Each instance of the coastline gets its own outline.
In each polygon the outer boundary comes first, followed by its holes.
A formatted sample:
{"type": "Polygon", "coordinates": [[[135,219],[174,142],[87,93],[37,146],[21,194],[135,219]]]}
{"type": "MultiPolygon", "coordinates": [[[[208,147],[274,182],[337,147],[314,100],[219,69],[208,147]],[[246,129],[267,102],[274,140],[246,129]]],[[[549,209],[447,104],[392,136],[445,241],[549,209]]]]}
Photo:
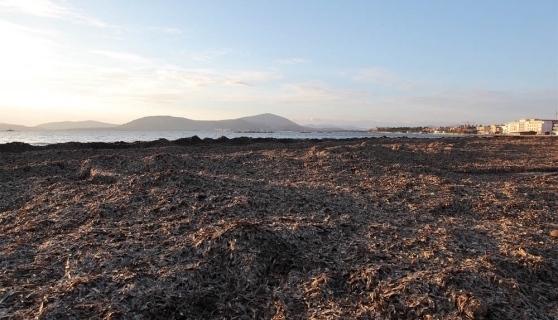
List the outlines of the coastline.
{"type": "MultiPolygon", "coordinates": [[[[228,144],[233,145],[244,145],[262,143],[288,143],[313,142],[317,143],[322,142],[333,142],[337,141],[344,142],[354,141],[352,142],[364,141],[371,139],[423,139],[425,138],[405,137],[390,137],[384,136],[360,138],[322,138],[308,139],[286,138],[271,138],[249,137],[242,137],[228,138],[224,136],[217,138],[199,138],[197,135],[192,137],[182,138],[174,140],[170,140],[162,138],[157,140],[128,142],[119,141],[115,142],[73,142],[55,143],[43,145],[37,145],[21,142],[13,142],[0,144],[0,152],[15,152],[34,151],[58,149],[117,149],[146,148],[176,146],[209,145],[219,144],[224,145],[228,144]]],[[[439,137],[442,138],[456,138],[454,137],[439,137]]]]}
{"type": "MultiPolygon", "coordinates": [[[[299,140],[308,139],[312,140],[323,139],[340,139],[361,138],[384,137],[406,137],[429,138],[439,138],[445,136],[441,134],[415,134],[393,133],[376,133],[364,131],[322,131],[304,132],[286,131],[250,133],[246,133],[219,131],[185,131],[177,130],[155,131],[126,131],[104,130],[76,130],[72,131],[64,130],[52,131],[14,132],[0,134],[0,144],[17,141],[40,146],[59,143],[80,142],[99,143],[132,142],[141,141],[146,142],[164,139],[172,141],[190,137],[197,136],[202,139],[208,138],[213,139],[217,139],[221,137],[225,137],[229,139],[242,138],[294,139],[299,140]]],[[[452,135],[444,135],[451,137],[452,135]]]]}
{"type": "Polygon", "coordinates": [[[0,298],[4,314],[14,319],[75,317],[204,318],[242,317],[302,319],[312,317],[360,318],[373,315],[379,318],[549,318],[558,317],[558,269],[557,238],[550,234],[558,227],[558,143],[550,138],[508,137],[384,138],[313,140],[258,138],[161,140],[135,143],[68,143],[36,147],[25,144],[0,144],[0,275],[0,298]]]}
{"type": "Polygon", "coordinates": [[[244,145],[258,143],[270,143],[275,142],[286,143],[309,142],[333,142],[337,141],[342,142],[376,140],[374,139],[395,140],[425,140],[429,141],[438,140],[467,139],[537,139],[541,138],[558,139],[558,136],[550,136],[546,135],[534,136],[508,135],[475,135],[453,134],[432,134],[438,136],[434,138],[417,136],[381,136],[338,138],[284,138],[262,137],[250,137],[246,136],[229,138],[225,136],[214,138],[201,138],[195,135],[190,137],[181,138],[172,140],[163,138],[147,141],[135,141],[131,142],[125,141],[103,142],[80,142],[76,141],[35,145],[30,143],[22,142],[16,142],[0,143],[0,152],[16,152],[35,151],[57,149],[117,149],[146,148],[176,146],[208,145],[219,144],[244,145]]]}

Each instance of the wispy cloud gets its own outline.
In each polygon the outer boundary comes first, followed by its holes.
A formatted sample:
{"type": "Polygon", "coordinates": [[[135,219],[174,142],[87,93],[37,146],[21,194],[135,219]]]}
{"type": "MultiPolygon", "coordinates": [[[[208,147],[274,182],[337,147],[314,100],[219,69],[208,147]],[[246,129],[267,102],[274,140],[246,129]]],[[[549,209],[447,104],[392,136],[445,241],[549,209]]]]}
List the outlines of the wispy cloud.
{"type": "Polygon", "coordinates": [[[164,66],[158,68],[154,71],[159,79],[163,79],[169,83],[173,83],[187,87],[197,87],[197,88],[213,86],[253,86],[279,79],[280,75],[274,72],[258,70],[237,70],[215,69],[200,69],[184,68],[176,66],[164,66]]]}
{"type": "Polygon", "coordinates": [[[53,29],[37,28],[14,23],[6,20],[0,19],[0,29],[7,34],[13,35],[22,33],[28,36],[32,35],[35,36],[42,37],[45,42],[48,39],[57,37],[62,34],[58,31],[53,29]]]}
{"type": "Polygon", "coordinates": [[[222,48],[216,49],[205,50],[194,52],[184,52],[183,55],[189,60],[196,62],[210,62],[221,57],[227,56],[233,52],[233,50],[229,48],[222,48]]]}
{"type": "Polygon", "coordinates": [[[304,82],[302,83],[288,83],[281,86],[281,94],[278,100],[290,103],[298,103],[302,102],[321,103],[332,102],[346,100],[355,93],[350,91],[332,87],[320,82],[304,82]]]}
{"type": "Polygon", "coordinates": [[[18,13],[41,17],[66,20],[71,22],[85,24],[96,27],[103,28],[111,26],[108,23],[83,13],[78,10],[54,1],[52,0],[0,0],[0,12],[18,13]]]}
{"type": "MultiPolygon", "coordinates": [[[[289,76],[288,68],[279,66],[309,63],[307,59],[294,57],[275,60],[269,57],[270,67],[258,67],[249,62],[243,67],[227,67],[227,62],[243,52],[225,48],[180,53],[178,60],[176,54],[120,51],[132,47],[118,41],[104,43],[102,48],[91,47],[91,41],[72,42],[74,37],[65,37],[68,28],[50,29],[35,28],[35,24],[22,25],[0,20],[0,39],[9,44],[0,50],[0,112],[10,117],[8,110],[29,114],[20,110],[42,109],[45,115],[52,114],[51,110],[58,110],[58,115],[73,112],[80,114],[87,112],[88,117],[108,117],[118,111],[127,119],[136,115],[161,113],[203,116],[213,111],[216,117],[223,117],[222,111],[244,113],[249,108],[289,113],[298,117],[319,115],[327,115],[329,119],[341,119],[372,123],[379,121],[386,123],[430,124],[469,121],[499,121],[527,116],[551,116],[558,104],[558,95],[555,90],[535,92],[496,91],[449,88],[446,92],[443,84],[425,84],[382,67],[372,67],[340,71],[332,67],[328,78],[320,77],[321,81],[312,81],[312,76],[321,75],[324,71],[311,71],[301,77],[297,72],[289,76]]],[[[67,2],[51,0],[0,0],[0,12],[19,13],[103,27],[108,25],[67,6],[67,2]]],[[[138,26],[130,29],[122,28],[126,32],[125,42],[131,34],[142,36],[150,30],[160,36],[182,34],[181,29],[138,26]]],[[[96,32],[104,35],[116,32],[96,32]]],[[[55,23],[52,28],[60,27],[55,23]]]]}
{"type": "MultiPolygon", "coordinates": [[[[26,113],[22,110],[43,110],[33,114],[35,121],[42,121],[58,111],[57,116],[72,114],[73,110],[82,110],[82,117],[103,119],[108,114],[122,114],[124,119],[136,116],[157,113],[180,114],[187,105],[202,106],[190,110],[186,115],[197,115],[202,118],[210,112],[202,108],[220,99],[225,99],[229,93],[256,91],[281,78],[281,74],[272,69],[244,68],[193,68],[171,64],[162,57],[147,56],[139,52],[122,51],[109,47],[96,49],[85,46],[77,46],[63,37],[59,38],[56,28],[54,33],[47,29],[43,30],[0,20],[0,37],[12,45],[0,50],[0,84],[3,90],[0,95],[0,111],[19,109],[18,113],[26,113]]],[[[12,119],[20,118],[10,115],[12,119]]]]}
{"type": "Polygon", "coordinates": [[[74,14],[71,10],[52,1],[48,0],[0,0],[0,7],[2,11],[18,12],[36,16],[54,18],[60,18],[70,16],[74,14]]]}
{"type": "Polygon", "coordinates": [[[310,109],[317,107],[335,105],[342,103],[353,103],[364,98],[364,93],[362,92],[339,88],[320,82],[291,82],[287,79],[282,80],[271,88],[258,86],[241,92],[228,92],[225,97],[221,97],[221,101],[261,105],[262,103],[280,105],[284,107],[296,105],[299,106],[306,106],[310,109]]]}
{"type": "Polygon", "coordinates": [[[137,54],[125,52],[112,51],[108,50],[93,50],[92,53],[113,59],[129,63],[140,64],[146,64],[151,62],[150,59],[137,54]]]}

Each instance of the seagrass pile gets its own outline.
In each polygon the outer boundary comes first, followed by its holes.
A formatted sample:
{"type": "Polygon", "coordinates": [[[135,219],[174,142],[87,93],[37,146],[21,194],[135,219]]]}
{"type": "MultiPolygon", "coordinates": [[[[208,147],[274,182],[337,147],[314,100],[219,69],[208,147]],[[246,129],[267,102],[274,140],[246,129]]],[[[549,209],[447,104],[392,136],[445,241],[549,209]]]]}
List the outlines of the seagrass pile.
{"type": "Polygon", "coordinates": [[[19,144],[0,146],[0,319],[67,319],[71,318],[116,319],[558,319],[558,239],[553,231],[558,229],[558,139],[546,138],[500,138],[388,139],[313,141],[238,139],[161,141],[130,144],[68,144],[38,148],[19,144]]]}

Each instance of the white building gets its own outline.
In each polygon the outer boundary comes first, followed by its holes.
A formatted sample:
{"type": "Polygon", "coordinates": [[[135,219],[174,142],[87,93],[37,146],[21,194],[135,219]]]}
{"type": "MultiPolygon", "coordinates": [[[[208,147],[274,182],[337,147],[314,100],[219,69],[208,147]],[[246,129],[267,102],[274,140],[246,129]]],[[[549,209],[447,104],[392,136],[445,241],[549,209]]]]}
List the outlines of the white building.
{"type": "Polygon", "coordinates": [[[505,125],[492,124],[490,125],[480,125],[476,127],[477,131],[477,134],[492,134],[490,135],[498,134],[502,134],[504,129],[505,125]]]}
{"type": "Polygon", "coordinates": [[[515,121],[507,123],[504,127],[504,134],[527,134],[548,135],[552,133],[554,123],[556,123],[556,120],[530,119],[520,119],[519,121],[515,121]]]}

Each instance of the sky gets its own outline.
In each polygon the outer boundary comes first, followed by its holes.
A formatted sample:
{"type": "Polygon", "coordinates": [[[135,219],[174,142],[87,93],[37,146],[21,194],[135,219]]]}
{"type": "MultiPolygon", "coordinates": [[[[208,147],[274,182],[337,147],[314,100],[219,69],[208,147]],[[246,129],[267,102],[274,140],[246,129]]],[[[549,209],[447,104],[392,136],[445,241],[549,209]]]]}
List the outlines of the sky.
{"type": "Polygon", "coordinates": [[[269,112],[284,116],[303,124],[350,126],[365,128],[380,125],[424,125],[503,122],[525,117],[555,118],[558,110],[558,0],[515,1],[511,0],[456,1],[434,0],[379,1],[323,0],[232,1],[200,0],[0,0],[0,122],[31,125],[52,121],[74,120],[95,120],[113,123],[123,123],[142,116],[169,115],[198,119],[224,119],[269,112]]]}

